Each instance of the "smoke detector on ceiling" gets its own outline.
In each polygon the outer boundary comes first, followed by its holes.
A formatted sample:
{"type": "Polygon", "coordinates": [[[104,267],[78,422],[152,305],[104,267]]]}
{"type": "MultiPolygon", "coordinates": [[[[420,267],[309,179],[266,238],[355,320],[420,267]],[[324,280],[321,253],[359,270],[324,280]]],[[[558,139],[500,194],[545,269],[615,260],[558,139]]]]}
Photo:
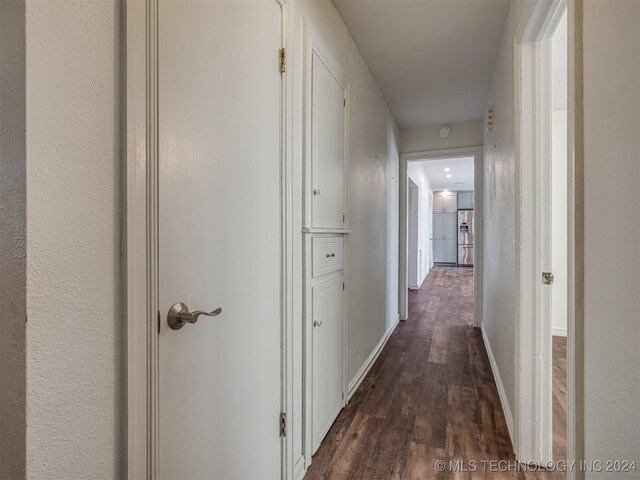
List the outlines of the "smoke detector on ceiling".
{"type": "Polygon", "coordinates": [[[452,130],[450,126],[442,126],[439,130],[439,136],[442,138],[446,138],[450,136],[452,132],[452,130]]]}

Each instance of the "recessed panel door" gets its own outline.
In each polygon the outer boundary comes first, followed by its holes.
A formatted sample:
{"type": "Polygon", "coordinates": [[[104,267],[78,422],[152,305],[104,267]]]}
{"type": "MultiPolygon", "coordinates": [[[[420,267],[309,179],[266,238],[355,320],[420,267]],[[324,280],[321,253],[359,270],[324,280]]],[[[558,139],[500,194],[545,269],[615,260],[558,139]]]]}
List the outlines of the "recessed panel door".
{"type": "Polygon", "coordinates": [[[277,479],[281,477],[281,441],[279,437],[279,415],[281,406],[280,227],[280,156],[281,78],[277,56],[281,43],[282,11],[277,1],[159,1],[159,139],[159,321],[159,479],[277,479]],[[167,322],[168,311],[178,301],[186,311],[180,313],[180,329],[172,329],[167,322]],[[257,288],[247,289],[248,282],[258,273],[257,288]],[[195,315],[196,309],[218,316],[195,315]]]}
{"type": "Polygon", "coordinates": [[[339,277],[312,287],[313,317],[313,374],[313,453],[316,451],[344,404],[343,393],[342,319],[343,315],[343,278],[339,277]]]}
{"type": "Polygon", "coordinates": [[[345,161],[344,140],[345,93],[344,88],[318,55],[314,53],[312,57],[312,127],[311,134],[312,164],[312,227],[319,228],[342,229],[345,224],[345,192],[344,175],[345,161]]]}

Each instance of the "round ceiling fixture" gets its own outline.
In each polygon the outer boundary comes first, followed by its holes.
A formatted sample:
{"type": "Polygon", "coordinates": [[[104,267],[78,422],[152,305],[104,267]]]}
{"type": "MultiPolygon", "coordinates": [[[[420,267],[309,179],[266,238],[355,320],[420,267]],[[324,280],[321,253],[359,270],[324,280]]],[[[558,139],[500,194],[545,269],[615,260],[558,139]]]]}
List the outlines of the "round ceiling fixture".
{"type": "Polygon", "coordinates": [[[442,126],[439,130],[439,136],[442,138],[446,138],[450,136],[452,132],[452,130],[450,126],[442,126]]]}

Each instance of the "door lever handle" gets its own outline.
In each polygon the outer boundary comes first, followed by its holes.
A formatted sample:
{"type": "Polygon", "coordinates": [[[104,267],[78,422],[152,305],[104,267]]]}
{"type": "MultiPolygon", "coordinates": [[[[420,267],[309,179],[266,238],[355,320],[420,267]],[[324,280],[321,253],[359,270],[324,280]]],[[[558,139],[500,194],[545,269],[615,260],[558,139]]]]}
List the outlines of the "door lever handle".
{"type": "Polygon", "coordinates": [[[222,308],[218,308],[210,312],[197,310],[190,313],[188,306],[182,302],[178,302],[171,307],[167,315],[167,322],[170,328],[174,330],[177,330],[181,328],[187,323],[195,324],[200,316],[208,316],[213,317],[218,315],[222,312],[222,308]]]}

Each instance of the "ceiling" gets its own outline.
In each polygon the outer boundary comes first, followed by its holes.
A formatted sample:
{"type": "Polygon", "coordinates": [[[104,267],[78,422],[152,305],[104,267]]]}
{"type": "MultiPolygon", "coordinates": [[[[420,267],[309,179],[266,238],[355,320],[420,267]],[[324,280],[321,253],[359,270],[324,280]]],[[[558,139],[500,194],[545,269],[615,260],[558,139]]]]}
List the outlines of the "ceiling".
{"type": "Polygon", "coordinates": [[[388,103],[400,128],[410,128],[478,119],[482,118],[510,0],[332,0],[343,19],[388,103]]]}
{"type": "Polygon", "coordinates": [[[460,158],[451,158],[440,160],[430,160],[421,162],[432,184],[433,190],[474,190],[474,157],[462,157],[460,158]],[[446,175],[451,175],[451,178],[447,178],[446,175]],[[449,167],[450,171],[444,170],[449,167]]]}

